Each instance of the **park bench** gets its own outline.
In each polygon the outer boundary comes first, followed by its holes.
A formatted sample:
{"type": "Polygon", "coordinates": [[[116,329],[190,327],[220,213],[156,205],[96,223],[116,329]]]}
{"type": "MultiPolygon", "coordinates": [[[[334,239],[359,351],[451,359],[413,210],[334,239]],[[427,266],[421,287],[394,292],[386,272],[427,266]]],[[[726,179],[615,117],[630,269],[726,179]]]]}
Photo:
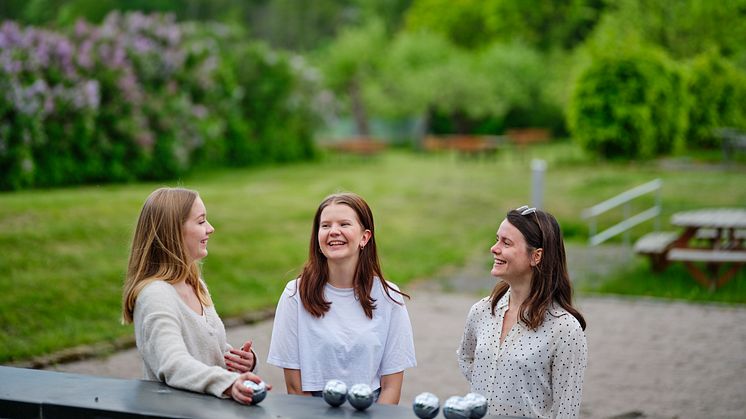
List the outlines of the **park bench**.
{"type": "Polygon", "coordinates": [[[364,156],[370,156],[378,154],[387,148],[387,144],[383,141],[367,137],[354,137],[356,138],[345,139],[340,141],[330,142],[323,145],[327,149],[339,152],[364,156]]]}
{"type": "Polygon", "coordinates": [[[429,135],[424,138],[422,145],[423,149],[428,152],[447,151],[454,151],[462,155],[474,157],[482,155],[493,155],[502,146],[505,141],[504,137],[498,136],[474,135],[449,135],[439,136],[429,135]]]}
{"type": "Polygon", "coordinates": [[[514,128],[506,131],[506,135],[514,144],[520,148],[524,148],[530,145],[540,143],[544,143],[549,141],[551,137],[551,133],[548,129],[540,128],[514,128]]]}
{"type": "Polygon", "coordinates": [[[634,252],[650,257],[653,270],[659,272],[666,268],[668,261],[667,255],[679,237],[679,233],[675,232],[651,232],[641,237],[634,245],[634,252]]]}

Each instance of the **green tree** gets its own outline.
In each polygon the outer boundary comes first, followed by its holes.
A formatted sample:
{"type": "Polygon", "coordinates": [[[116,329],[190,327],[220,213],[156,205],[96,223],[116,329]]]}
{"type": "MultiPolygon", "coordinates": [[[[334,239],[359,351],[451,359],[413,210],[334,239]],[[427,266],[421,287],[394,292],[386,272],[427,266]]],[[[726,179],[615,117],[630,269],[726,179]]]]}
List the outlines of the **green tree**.
{"type": "Polygon", "coordinates": [[[746,128],[746,75],[730,62],[715,51],[710,51],[695,58],[689,66],[688,88],[693,102],[689,114],[690,127],[687,134],[687,144],[698,147],[715,147],[720,145],[716,129],[726,127],[746,128]]]}
{"type": "Polygon", "coordinates": [[[365,100],[364,95],[365,86],[375,77],[381,62],[381,58],[387,42],[383,24],[377,20],[373,20],[364,26],[344,29],[340,34],[320,55],[319,62],[327,86],[348,106],[356,124],[358,134],[362,136],[369,136],[369,127],[368,120],[369,116],[368,105],[365,100]]]}
{"type": "Polygon", "coordinates": [[[607,17],[609,24],[638,32],[645,41],[662,46],[674,59],[690,58],[714,48],[726,57],[734,57],[742,68],[746,68],[746,0],[713,1],[707,0],[681,0],[677,1],[659,0],[621,0],[613,4],[607,17]]]}
{"type": "Polygon", "coordinates": [[[438,83],[441,78],[438,72],[452,60],[456,51],[453,45],[440,35],[423,31],[421,32],[400,32],[386,49],[376,78],[369,83],[366,92],[366,98],[371,104],[371,110],[384,116],[397,117],[416,115],[426,115],[434,102],[434,91],[439,88],[438,83]]]}
{"type": "Polygon", "coordinates": [[[497,36],[493,26],[489,26],[488,19],[485,13],[486,9],[485,2],[481,0],[462,0],[458,1],[446,0],[415,0],[406,13],[405,20],[407,29],[413,31],[425,30],[441,34],[458,46],[469,48],[474,48],[485,44],[497,36]]]}
{"type": "Polygon", "coordinates": [[[492,0],[488,1],[472,0],[451,1],[445,0],[415,0],[406,15],[406,25],[409,30],[428,29],[442,34],[459,46],[475,48],[491,44],[495,41],[510,42],[519,41],[544,50],[556,47],[571,48],[583,41],[592,30],[603,12],[606,3],[602,0],[558,0],[554,1],[534,0],[492,0]]]}

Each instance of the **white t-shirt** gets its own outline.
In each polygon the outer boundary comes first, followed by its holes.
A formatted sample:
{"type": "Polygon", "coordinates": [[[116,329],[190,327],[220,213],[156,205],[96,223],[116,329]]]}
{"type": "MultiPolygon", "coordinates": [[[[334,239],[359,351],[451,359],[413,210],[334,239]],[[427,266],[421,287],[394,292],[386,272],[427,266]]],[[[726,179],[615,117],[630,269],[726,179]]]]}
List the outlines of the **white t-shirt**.
{"type": "MultiPolygon", "coordinates": [[[[399,372],[416,365],[411,325],[406,307],[395,303],[386,295],[380,280],[376,277],[370,296],[376,300],[372,320],[366,316],[360,303],[354,294],[354,289],[338,289],[326,283],[324,290],[325,300],[331,302],[330,310],[321,318],[313,317],[303,306],[295,280],[289,281],[277,305],[267,363],[283,368],[301,370],[302,391],[321,391],[329,379],[338,379],[350,386],[360,383],[368,384],[374,390],[380,388],[380,376],[399,372]]],[[[403,297],[390,290],[391,297],[403,303],[403,297]]],[[[397,289],[393,283],[388,284],[397,289]]]]}

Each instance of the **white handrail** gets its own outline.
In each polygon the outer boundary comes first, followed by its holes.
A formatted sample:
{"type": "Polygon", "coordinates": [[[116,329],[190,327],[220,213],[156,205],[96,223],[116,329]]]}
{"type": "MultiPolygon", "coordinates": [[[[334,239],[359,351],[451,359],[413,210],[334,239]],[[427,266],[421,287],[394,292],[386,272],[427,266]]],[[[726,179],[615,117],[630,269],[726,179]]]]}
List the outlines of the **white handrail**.
{"type": "Polygon", "coordinates": [[[660,190],[663,183],[661,179],[655,179],[655,180],[628,190],[618,195],[582,211],[582,218],[589,219],[589,246],[595,246],[621,233],[625,233],[625,243],[629,246],[629,239],[627,231],[633,227],[653,218],[656,218],[655,230],[659,229],[659,218],[661,211],[661,205],[660,190]],[[625,204],[625,219],[601,232],[596,233],[596,217],[601,214],[619,206],[625,204]],[[629,215],[628,204],[631,200],[651,192],[656,192],[656,201],[654,206],[635,215],[629,215]]]}

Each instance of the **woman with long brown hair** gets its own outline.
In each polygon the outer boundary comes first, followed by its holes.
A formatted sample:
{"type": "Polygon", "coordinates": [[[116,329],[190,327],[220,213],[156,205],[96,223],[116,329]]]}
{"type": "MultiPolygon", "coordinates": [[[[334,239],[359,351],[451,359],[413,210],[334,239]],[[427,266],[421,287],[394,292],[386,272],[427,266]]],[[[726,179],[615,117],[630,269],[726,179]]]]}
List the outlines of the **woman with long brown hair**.
{"type": "Polygon", "coordinates": [[[311,234],[308,259],[299,278],[288,283],[277,305],[268,359],[268,363],[283,368],[288,393],[319,396],[328,380],[338,379],[350,386],[361,383],[368,384],[377,396],[379,403],[398,404],[400,397],[404,370],[416,365],[411,327],[403,297],[409,297],[383,277],[377,253],[373,216],[368,204],[357,194],[341,193],[326,197],[316,211],[311,234]]]}
{"type": "Polygon", "coordinates": [[[241,349],[233,348],[227,343],[224,326],[214,307],[205,283],[202,279],[199,262],[207,255],[207,243],[215,228],[207,221],[206,207],[196,191],[180,188],[159,188],[148,197],[141,210],[134,235],[123,293],[123,324],[134,323],[137,348],[143,360],[144,379],[163,381],[173,387],[224,397],[230,397],[241,403],[251,403],[253,392],[242,383],[247,380],[261,382],[260,378],[251,372],[255,365],[255,355],[251,349],[251,341],[245,342],[241,349]]]}
{"type": "Polygon", "coordinates": [[[508,212],[498,229],[496,243],[490,248],[494,258],[491,274],[500,279],[490,295],[473,305],[469,313],[461,343],[457,352],[460,369],[471,385],[471,391],[484,395],[489,402],[489,414],[545,418],[574,418],[579,416],[584,374],[587,362],[587,344],[585,334],[586,320],[572,304],[572,290],[567,268],[564,243],[558,222],[550,213],[525,206],[508,212]]]}

